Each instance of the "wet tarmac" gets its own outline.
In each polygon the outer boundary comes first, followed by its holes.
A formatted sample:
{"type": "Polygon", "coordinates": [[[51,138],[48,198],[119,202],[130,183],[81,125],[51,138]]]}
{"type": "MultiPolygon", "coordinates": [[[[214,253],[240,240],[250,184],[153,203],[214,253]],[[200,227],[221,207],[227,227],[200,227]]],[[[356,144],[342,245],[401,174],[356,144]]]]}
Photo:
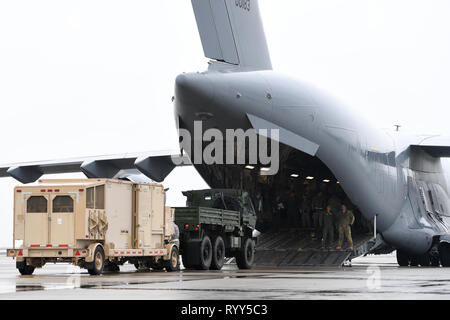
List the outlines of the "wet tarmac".
{"type": "Polygon", "coordinates": [[[160,272],[139,272],[131,265],[121,266],[121,273],[108,273],[98,277],[89,276],[86,271],[67,264],[50,264],[41,269],[36,269],[34,276],[20,276],[17,271],[13,259],[0,256],[0,299],[105,299],[109,300],[144,299],[160,299],[165,300],[190,299],[197,300],[246,299],[251,300],[258,299],[450,299],[450,270],[443,268],[401,268],[397,266],[394,254],[386,256],[369,256],[353,260],[351,267],[332,268],[306,267],[291,269],[259,268],[243,271],[239,270],[233,265],[226,265],[222,271],[183,271],[174,273],[160,272]]]}

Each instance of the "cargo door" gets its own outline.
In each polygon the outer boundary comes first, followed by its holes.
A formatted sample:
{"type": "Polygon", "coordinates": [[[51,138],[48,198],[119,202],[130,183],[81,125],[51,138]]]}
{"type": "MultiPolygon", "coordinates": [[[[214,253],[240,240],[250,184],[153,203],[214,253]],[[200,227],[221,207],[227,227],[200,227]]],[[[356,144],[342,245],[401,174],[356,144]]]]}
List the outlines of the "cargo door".
{"type": "Polygon", "coordinates": [[[74,217],[76,197],[73,195],[52,195],[50,199],[51,199],[51,213],[49,221],[50,221],[50,244],[61,246],[67,246],[73,244],[74,234],[74,217]]]}
{"type": "Polygon", "coordinates": [[[136,231],[137,248],[147,247],[152,247],[151,238],[151,218],[150,220],[151,212],[151,194],[149,186],[137,186],[135,195],[136,207],[136,220],[137,222],[136,231]]]}
{"type": "Polygon", "coordinates": [[[154,248],[159,248],[163,246],[164,242],[164,233],[165,215],[164,192],[163,187],[154,187],[150,189],[151,191],[151,217],[152,239],[152,244],[154,248]]]}
{"type": "Polygon", "coordinates": [[[25,221],[25,225],[24,246],[36,246],[49,244],[48,238],[49,226],[49,196],[45,195],[24,195],[24,199],[25,205],[23,206],[24,210],[25,221]]]}

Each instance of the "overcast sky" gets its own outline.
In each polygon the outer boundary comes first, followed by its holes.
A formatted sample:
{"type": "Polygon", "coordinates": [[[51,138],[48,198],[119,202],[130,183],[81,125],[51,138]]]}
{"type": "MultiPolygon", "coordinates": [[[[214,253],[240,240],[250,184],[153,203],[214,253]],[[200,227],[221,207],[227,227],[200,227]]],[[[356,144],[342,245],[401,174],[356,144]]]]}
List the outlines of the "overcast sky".
{"type": "MultiPolygon", "coordinates": [[[[206,70],[206,64],[189,0],[108,1],[104,0],[74,1],[14,1],[0,0],[0,99],[1,121],[0,132],[1,152],[0,163],[5,163],[139,151],[177,149],[177,139],[171,100],[175,78],[178,73],[206,70]]],[[[310,82],[347,103],[379,127],[392,129],[395,124],[402,124],[405,131],[450,134],[448,123],[450,100],[450,0],[259,0],[274,69],[310,82]]],[[[11,179],[1,179],[0,184],[0,247],[12,245],[12,187],[18,183],[11,179]]],[[[204,183],[191,167],[176,170],[164,184],[170,188],[169,205],[182,205],[184,200],[179,190],[205,187],[204,183]]]]}

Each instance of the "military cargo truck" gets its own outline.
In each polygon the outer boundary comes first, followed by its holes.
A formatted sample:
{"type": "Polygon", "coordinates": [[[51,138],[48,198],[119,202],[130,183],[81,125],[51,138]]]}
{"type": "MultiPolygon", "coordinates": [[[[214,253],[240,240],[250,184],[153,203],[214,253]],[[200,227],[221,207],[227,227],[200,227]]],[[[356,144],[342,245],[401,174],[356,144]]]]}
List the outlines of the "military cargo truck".
{"type": "Polygon", "coordinates": [[[40,180],[37,184],[16,187],[14,191],[14,247],[7,250],[7,255],[16,259],[16,267],[22,275],[29,275],[47,263],[69,262],[82,268],[86,268],[91,275],[98,275],[105,271],[119,271],[119,266],[128,261],[139,268],[166,269],[171,272],[179,269],[178,241],[173,220],[173,209],[165,205],[165,192],[163,186],[145,183],[134,183],[126,181],[103,179],[84,179],[80,180],[40,180]]]}
{"type": "Polygon", "coordinates": [[[242,190],[226,189],[209,189],[207,190],[190,191],[182,192],[187,198],[187,207],[175,207],[175,222],[180,231],[180,252],[184,266],[189,269],[208,270],[206,269],[221,270],[226,257],[235,257],[239,269],[250,269],[253,265],[255,246],[255,240],[252,236],[256,223],[256,214],[251,200],[248,193],[242,190]]]}

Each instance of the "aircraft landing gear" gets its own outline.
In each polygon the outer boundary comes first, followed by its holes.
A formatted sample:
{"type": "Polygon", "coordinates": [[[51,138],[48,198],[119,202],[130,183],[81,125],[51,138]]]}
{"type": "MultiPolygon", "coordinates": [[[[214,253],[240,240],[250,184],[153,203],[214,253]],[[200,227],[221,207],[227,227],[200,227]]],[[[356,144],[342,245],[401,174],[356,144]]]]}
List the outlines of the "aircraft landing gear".
{"type": "Polygon", "coordinates": [[[445,242],[441,242],[438,247],[439,255],[441,263],[443,267],[450,267],[450,243],[445,242]]]}
{"type": "MultiPolygon", "coordinates": [[[[426,253],[422,255],[411,255],[401,250],[397,250],[397,261],[399,266],[406,267],[408,266],[415,267],[419,266],[424,267],[434,266],[437,267],[439,266],[439,258],[430,254],[431,253],[426,253]]],[[[449,252],[449,267],[450,265],[450,245],[448,246],[449,252]]]]}
{"type": "Polygon", "coordinates": [[[404,252],[400,250],[397,250],[396,255],[399,266],[405,267],[409,266],[410,262],[410,260],[409,255],[404,252]]]}

